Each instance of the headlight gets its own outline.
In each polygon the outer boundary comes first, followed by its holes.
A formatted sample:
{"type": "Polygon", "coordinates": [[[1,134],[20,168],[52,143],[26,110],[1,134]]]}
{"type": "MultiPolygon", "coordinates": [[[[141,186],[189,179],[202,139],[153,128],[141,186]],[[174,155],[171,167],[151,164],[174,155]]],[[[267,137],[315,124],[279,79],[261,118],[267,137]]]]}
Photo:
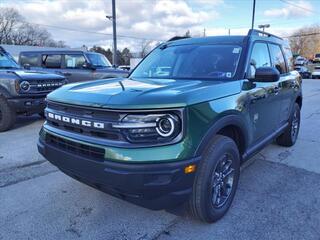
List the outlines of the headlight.
{"type": "Polygon", "coordinates": [[[30,89],[30,83],[28,81],[24,81],[20,83],[20,89],[25,92],[29,91],[30,89]]]}
{"type": "Polygon", "coordinates": [[[120,129],[129,142],[133,142],[140,143],[144,142],[149,143],[159,143],[168,142],[172,141],[176,139],[181,135],[182,131],[182,124],[181,117],[174,113],[164,113],[162,114],[131,114],[127,115],[118,123],[112,125],[113,128],[120,129]]]}

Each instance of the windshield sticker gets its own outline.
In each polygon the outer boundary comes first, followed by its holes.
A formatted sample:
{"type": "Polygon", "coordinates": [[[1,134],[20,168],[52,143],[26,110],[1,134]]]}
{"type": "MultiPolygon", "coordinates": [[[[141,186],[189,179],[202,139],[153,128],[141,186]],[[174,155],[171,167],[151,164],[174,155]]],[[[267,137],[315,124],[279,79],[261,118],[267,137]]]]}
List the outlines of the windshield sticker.
{"type": "Polygon", "coordinates": [[[226,77],[231,78],[232,77],[232,73],[231,72],[227,72],[226,75],[226,77]]]}
{"type": "Polygon", "coordinates": [[[233,51],[233,53],[238,54],[240,53],[240,48],[234,48],[233,51]]]}

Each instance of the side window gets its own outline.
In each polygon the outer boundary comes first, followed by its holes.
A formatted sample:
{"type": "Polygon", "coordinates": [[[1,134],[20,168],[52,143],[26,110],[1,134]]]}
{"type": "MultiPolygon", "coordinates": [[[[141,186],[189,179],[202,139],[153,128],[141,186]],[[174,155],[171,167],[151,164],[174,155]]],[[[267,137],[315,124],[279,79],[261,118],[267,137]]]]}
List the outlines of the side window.
{"type": "Polygon", "coordinates": [[[255,43],[253,47],[250,59],[250,63],[247,76],[249,78],[254,78],[256,69],[260,67],[270,67],[271,65],[269,53],[268,49],[267,44],[263,43],[255,43]]]}
{"type": "Polygon", "coordinates": [[[77,54],[66,54],[65,57],[65,64],[66,68],[79,69],[83,68],[83,66],[86,61],[83,55],[77,54]]]}
{"type": "Polygon", "coordinates": [[[26,64],[28,64],[32,67],[37,67],[38,65],[38,54],[32,53],[22,53],[20,56],[20,63],[22,66],[26,64]]]}
{"type": "Polygon", "coordinates": [[[55,54],[48,54],[46,55],[42,55],[42,65],[47,68],[61,68],[61,59],[62,59],[61,55],[55,54]]]}
{"type": "Polygon", "coordinates": [[[276,68],[280,73],[281,74],[287,73],[286,65],[285,60],[283,54],[279,45],[271,44],[269,44],[271,56],[272,62],[272,66],[276,68]]]}
{"type": "Polygon", "coordinates": [[[292,52],[289,46],[287,47],[285,46],[283,50],[284,50],[284,53],[286,57],[289,70],[290,71],[292,71],[294,69],[293,58],[292,52]]]}

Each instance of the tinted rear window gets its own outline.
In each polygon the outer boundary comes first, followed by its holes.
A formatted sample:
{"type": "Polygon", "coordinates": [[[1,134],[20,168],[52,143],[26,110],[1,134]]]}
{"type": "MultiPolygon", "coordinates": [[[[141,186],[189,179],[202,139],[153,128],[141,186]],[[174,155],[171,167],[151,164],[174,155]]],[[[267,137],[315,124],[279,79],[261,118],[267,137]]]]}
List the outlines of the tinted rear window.
{"type": "Polygon", "coordinates": [[[274,67],[281,73],[279,74],[283,74],[287,72],[285,60],[283,54],[279,45],[271,44],[269,44],[271,57],[273,66],[274,67]]]}

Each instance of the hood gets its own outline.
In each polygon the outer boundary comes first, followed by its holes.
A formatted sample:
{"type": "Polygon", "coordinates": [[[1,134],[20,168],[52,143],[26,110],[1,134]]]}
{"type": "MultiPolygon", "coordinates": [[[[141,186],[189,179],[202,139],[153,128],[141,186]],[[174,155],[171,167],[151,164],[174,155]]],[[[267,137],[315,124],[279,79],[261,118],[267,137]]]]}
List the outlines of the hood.
{"type": "Polygon", "coordinates": [[[143,109],[166,108],[181,107],[215,99],[236,94],[240,92],[240,83],[237,81],[224,82],[226,81],[198,80],[152,79],[138,79],[118,78],[116,79],[102,80],[90,82],[71,84],[66,85],[53,92],[48,95],[48,100],[65,103],[79,105],[83,105],[93,107],[98,107],[118,109],[143,109]]]}
{"type": "Polygon", "coordinates": [[[39,71],[18,70],[7,70],[7,73],[11,73],[19,77],[20,79],[25,80],[42,80],[59,79],[64,79],[64,77],[56,74],[52,74],[39,71]]]}

